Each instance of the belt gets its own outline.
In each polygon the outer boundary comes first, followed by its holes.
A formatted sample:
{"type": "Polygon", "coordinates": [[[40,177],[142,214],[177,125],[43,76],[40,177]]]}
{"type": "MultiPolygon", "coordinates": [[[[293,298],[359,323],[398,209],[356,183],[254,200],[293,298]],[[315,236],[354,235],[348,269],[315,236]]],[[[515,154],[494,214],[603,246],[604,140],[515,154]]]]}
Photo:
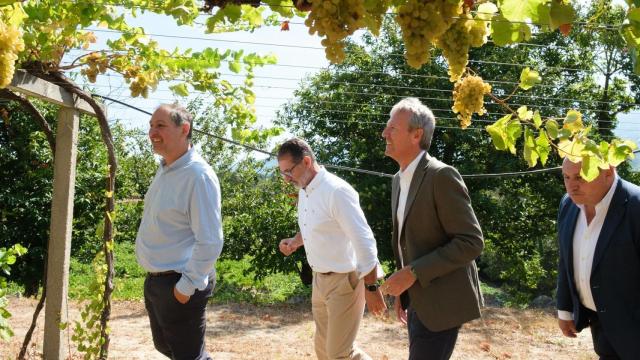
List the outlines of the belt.
{"type": "Polygon", "coordinates": [[[151,277],[167,276],[169,275],[178,274],[177,272],[173,270],[168,270],[170,271],[156,272],[147,272],[147,275],[151,277]]]}

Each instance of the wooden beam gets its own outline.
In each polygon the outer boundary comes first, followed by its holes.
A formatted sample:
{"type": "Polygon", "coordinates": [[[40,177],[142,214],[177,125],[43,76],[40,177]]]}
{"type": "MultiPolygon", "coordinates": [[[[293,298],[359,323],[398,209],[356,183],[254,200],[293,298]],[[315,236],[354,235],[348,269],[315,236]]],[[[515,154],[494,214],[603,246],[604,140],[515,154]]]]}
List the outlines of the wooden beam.
{"type": "Polygon", "coordinates": [[[57,141],[54,165],[54,176],[51,213],[50,236],[48,247],[48,257],[45,320],[43,352],[46,360],[59,360],[66,359],[65,332],[60,330],[59,323],[68,323],[67,305],[69,269],[75,185],[78,136],[79,126],[79,114],[77,110],[66,107],[61,107],[59,113],[56,140],[57,141]]]}
{"type": "Polygon", "coordinates": [[[36,77],[22,70],[17,70],[14,74],[11,84],[7,88],[12,91],[17,92],[68,108],[74,108],[85,114],[96,116],[93,108],[85,101],[81,99],[76,95],[70,94],[61,87],[57,85],[36,77]]]}

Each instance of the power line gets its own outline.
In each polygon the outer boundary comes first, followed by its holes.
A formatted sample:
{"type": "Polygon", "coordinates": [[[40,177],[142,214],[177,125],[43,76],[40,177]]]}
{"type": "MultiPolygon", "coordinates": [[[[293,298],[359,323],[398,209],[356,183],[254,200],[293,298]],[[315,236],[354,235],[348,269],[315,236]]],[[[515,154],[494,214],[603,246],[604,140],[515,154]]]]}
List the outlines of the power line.
{"type": "MultiPolygon", "coordinates": [[[[232,40],[214,39],[203,37],[183,36],[162,34],[148,33],[144,36],[155,37],[170,38],[183,39],[229,43],[234,43],[248,45],[268,46],[294,48],[319,50],[324,48],[293,45],[288,45],[275,43],[253,42],[232,40]]],[[[491,61],[473,60],[469,59],[470,63],[488,64],[521,67],[528,67],[535,68],[538,66],[531,64],[509,63],[491,61]]],[[[579,72],[590,71],[587,69],[573,68],[553,66],[545,66],[544,69],[549,70],[574,71],[579,72]]],[[[89,28],[91,29],[88,31],[111,33],[125,33],[117,30],[110,30],[89,28]]],[[[389,56],[404,57],[404,54],[390,53],[392,54],[386,54],[389,56]]],[[[168,56],[166,57],[179,58],[186,58],[188,57],[172,56],[168,56]]]]}
{"type": "MultiPolygon", "coordinates": [[[[476,179],[485,178],[510,177],[542,173],[551,172],[561,169],[561,167],[555,167],[553,168],[540,169],[516,172],[511,172],[487,174],[470,174],[460,175],[464,178],[476,179]]],[[[267,155],[270,157],[275,157],[276,155],[270,152],[245,144],[210,133],[194,128],[193,131],[238,146],[267,155]]],[[[383,177],[391,178],[395,175],[379,172],[337,165],[324,164],[323,166],[334,169],[354,172],[383,177]]],[[[149,115],[152,115],[152,113],[115,99],[97,94],[92,94],[92,96],[97,97],[120,104],[149,115]]],[[[632,153],[636,153],[640,150],[637,150],[632,153]]]]}
{"type": "MultiPolygon", "coordinates": [[[[388,114],[362,112],[358,112],[339,110],[323,110],[328,112],[345,113],[356,115],[379,116],[385,116],[388,114]]],[[[421,99],[427,99],[441,101],[447,101],[451,103],[450,99],[435,98],[419,97],[421,99]]],[[[565,107],[558,107],[542,105],[535,105],[541,107],[549,107],[555,109],[561,109],[565,108],[565,107]]],[[[570,107],[566,107],[567,109],[572,108],[577,110],[586,111],[593,110],[591,109],[583,109],[570,107]]],[[[446,117],[440,117],[440,119],[451,120],[456,120],[456,118],[446,117]]],[[[111,87],[101,85],[91,84],[90,87],[111,87]]],[[[345,93],[368,95],[372,94],[365,93],[343,92],[345,93]]],[[[600,127],[600,129],[607,130],[615,130],[615,128],[600,127]]],[[[283,88],[283,87],[262,86],[268,88],[283,88]]],[[[484,130],[481,128],[468,128],[474,130],[484,130]]],[[[298,90],[295,88],[288,88],[284,87],[284,90],[285,89],[298,90]]],[[[491,102],[485,102],[485,104],[494,104],[491,102]]],[[[515,106],[524,104],[510,104],[515,106]]],[[[171,91],[169,90],[157,90],[160,91],[171,91]]],[[[253,85],[256,87],[262,87],[257,85],[253,85]]],[[[405,97],[399,95],[395,97],[405,97]]],[[[481,118],[479,122],[484,122],[481,118]]],[[[207,93],[199,92],[202,94],[206,94],[207,93]]],[[[231,85],[237,85],[236,83],[231,85]]],[[[86,83],[83,85],[87,85],[86,83]]]]}
{"type": "MultiPolygon", "coordinates": [[[[555,109],[563,111],[567,109],[577,110],[583,112],[606,113],[610,112],[606,110],[589,108],[583,108],[575,106],[568,106],[537,104],[509,103],[512,106],[533,106],[539,108],[544,108],[555,109]]],[[[408,95],[397,95],[385,93],[367,93],[340,90],[341,94],[359,95],[364,96],[376,97],[380,96],[400,98],[406,97],[408,95]]],[[[299,88],[293,87],[276,86],[270,85],[255,85],[254,83],[253,88],[279,89],[284,90],[299,90],[299,88]]],[[[439,98],[414,96],[419,99],[426,100],[445,101],[452,104],[452,98],[439,98]]],[[[536,99],[559,100],[555,98],[541,97],[518,95],[512,96],[527,99],[536,99]]],[[[452,90],[425,88],[415,88],[427,91],[452,92],[452,90]]],[[[95,87],[111,87],[103,85],[84,83],[83,85],[95,87]]],[[[190,91],[193,94],[213,95],[208,93],[200,91],[190,91]]],[[[171,89],[158,89],[154,92],[173,92],[171,89]]],[[[640,105],[631,103],[620,103],[619,105],[627,105],[637,107],[640,105]]],[[[499,105],[491,101],[484,101],[484,105],[499,105]]],[[[583,100],[559,99],[563,101],[587,101],[583,100]]],[[[244,84],[239,84],[229,83],[234,86],[244,86],[244,84]]],[[[170,81],[183,81],[181,80],[167,80],[170,81]]],[[[376,87],[376,85],[371,85],[372,87],[376,87]]],[[[613,121],[604,121],[608,123],[613,121]]]]}
{"type": "MultiPolygon", "coordinates": [[[[453,93],[453,89],[443,89],[424,87],[416,87],[406,86],[390,85],[370,83],[361,83],[345,81],[327,81],[326,84],[332,84],[352,86],[361,86],[392,89],[407,90],[430,91],[438,92],[453,93]]],[[[511,97],[528,99],[543,100],[552,100],[584,103],[605,104],[617,104],[612,101],[586,100],[562,98],[558,97],[550,97],[531,95],[518,95],[516,94],[511,97]]],[[[301,79],[293,78],[253,75],[253,78],[258,79],[283,80],[286,81],[299,81],[301,79]]],[[[97,74],[102,77],[109,77],[124,78],[124,76],[117,74],[97,74]]],[[[221,73],[219,75],[235,77],[246,77],[246,75],[229,73],[221,73]]],[[[619,103],[616,105],[631,105],[640,106],[640,104],[630,103],[619,103]]],[[[486,80],[482,79],[486,82],[495,82],[497,81],[486,80]]],[[[182,80],[166,80],[169,81],[184,81],[182,80]]],[[[513,85],[518,85],[519,83],[512,82],[513,85]]],[[[443,79],[446,77],[438,77],[443,79]]]]}

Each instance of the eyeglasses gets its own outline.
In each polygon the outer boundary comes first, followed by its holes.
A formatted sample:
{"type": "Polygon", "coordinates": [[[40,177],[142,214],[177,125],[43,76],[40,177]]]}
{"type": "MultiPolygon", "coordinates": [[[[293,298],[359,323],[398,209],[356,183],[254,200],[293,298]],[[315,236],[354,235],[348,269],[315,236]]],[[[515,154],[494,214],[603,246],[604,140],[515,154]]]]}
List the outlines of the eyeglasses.
{"type": "Polygon", "coordinates": [[[280,171],[281,176],[284,177],[293,177],[292,171],[294,170],[296,166],[301,163],[302,160],[296,162],[293,166],[286,170],[282,171],[280,171]]]}

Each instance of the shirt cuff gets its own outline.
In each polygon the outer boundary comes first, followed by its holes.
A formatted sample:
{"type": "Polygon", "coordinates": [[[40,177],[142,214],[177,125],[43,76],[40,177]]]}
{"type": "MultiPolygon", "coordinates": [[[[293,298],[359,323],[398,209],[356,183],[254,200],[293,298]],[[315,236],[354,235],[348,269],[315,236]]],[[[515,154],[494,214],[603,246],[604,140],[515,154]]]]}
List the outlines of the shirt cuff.
{"type": "Polygon", "coordinates": [[[573,315],[572,313],[568,311],[558,310],[558,318],[561,320],[569,321],[573,321],[573,315]]]}
{"type": "Polygon", "coordinates": [[[180,280],[176,283],[175,287],[180,293],[184,295],[191,296],[194,294],[195,290],[195,286],[188,281],[184,276],[181,276],[180,280]]]}

